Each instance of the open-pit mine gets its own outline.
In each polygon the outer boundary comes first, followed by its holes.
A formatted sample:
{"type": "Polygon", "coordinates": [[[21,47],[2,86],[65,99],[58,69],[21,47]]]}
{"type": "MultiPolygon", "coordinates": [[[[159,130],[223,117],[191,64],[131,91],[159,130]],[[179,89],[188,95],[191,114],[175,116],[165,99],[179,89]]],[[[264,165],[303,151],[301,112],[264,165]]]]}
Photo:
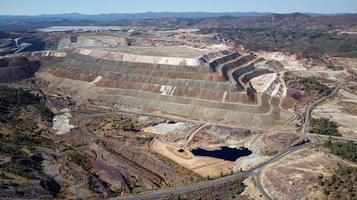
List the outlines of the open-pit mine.
{"type": "Polygon", "coordinates": [[[319,118],[324,117],[337,122],[342,135],[334,135],[336,140],[345,136],[356,140],[356,101],[355,68],[346,68],[342,71],[330,71],[324,66],[315,66],[303,59],[280,52],[250,51],[215,33],[205,33],[196,28],[177,29],[112,27],[50,27],[37,31],[57,39],[56,47],[52,50],[21,52],[6,55],[0,58],[0,97],[1,101],[0,122],[0,160],[0,198],[28,198],[99,199],[103,198],[124,199],[317,199],[332,198],[331,193],[324,193],[324,186],[318,183],[325,180],[334,173],[332,166],[346,165],[351,166],[357,164],[335,156],[329,156],[330,152],[322,144],[330,138],[320,136],[319,118]],[[342,90],[340,80],[350,76],[351,82],[342,90]],[[30,99],[23,104],[22,98],[30,99]],[[10,153],[16,149],[16,156],[10,153]],[[18,103],[13,103],[8,100],[13,99],[18,103]]]}

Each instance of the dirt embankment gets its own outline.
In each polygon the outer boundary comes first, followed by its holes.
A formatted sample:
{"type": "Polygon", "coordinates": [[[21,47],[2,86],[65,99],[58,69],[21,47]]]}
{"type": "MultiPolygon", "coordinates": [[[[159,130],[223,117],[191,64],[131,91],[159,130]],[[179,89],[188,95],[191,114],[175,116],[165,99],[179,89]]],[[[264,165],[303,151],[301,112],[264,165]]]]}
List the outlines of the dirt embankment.
{"type": "Polygon", "coordinates": [[[35,59],[28,59],[30,58],[19,56],[21,57],[8,57],[0,58],[0,82],[4,83],[15,82],[19,81],[23,79],[32,77],[39,68],[41,65],[39,61],[35,59]]]}

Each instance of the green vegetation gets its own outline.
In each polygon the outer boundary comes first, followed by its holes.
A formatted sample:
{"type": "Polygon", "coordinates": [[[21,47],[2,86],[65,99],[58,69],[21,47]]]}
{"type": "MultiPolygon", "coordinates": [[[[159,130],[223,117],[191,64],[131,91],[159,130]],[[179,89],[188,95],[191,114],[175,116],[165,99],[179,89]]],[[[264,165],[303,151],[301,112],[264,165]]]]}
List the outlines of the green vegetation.
{"type": "Polygon", "coordinates": [[[301,90],[313,90],[317,92],[318,94],[326,96],[327,95],[331,93],[332,91],[329,87],[317,81],[315,77],[305,77],[297,76],[290,74],[286,74],[288,75],[284,76],[284,80],[288,87],[289,87],[301,90]]]}
{"type": "Polygon", "coordinates": [[[47,120],[52,119],[53,116],[49,109],[44,105],[45,103],[44,99],[38,95],[33,95],[30,91],[22,89],[23,88],[12,88],[4,86],[0,86],[0,109],[1,107],[0,115],[0,119],[7,119],[7,114],[14,111],[19,112],[21,107],[26,107],[30,106],[34,108],[38,111],[40,112],[42,118],[47,120]]]}
{"type": "Polygon", "coordinates": [[[18,176],[25,177],[30,177],[30,174],[26,172],[25,167],[16,162],[12,161],[7,163],[6,163],[0,166],[0,170],[13,174],[18,176]]]}
{"type": "Polygon", "coordinates": [[[351,160],[349,161],[357,162],[357,144],[355,144],[351,141],[346,142],[338,141],[334,141],[328,140],[330,141],[325,142],[324,147],[330,149],[330,150],[332,153],[341,157],[344,159],[351,160]]]}
{"type": "Polygon", "coordinates": [[[336,122],[332,121],[329,120],[331,119],[326,118],[322,118],[316,119],[312,118],[310,121],[310,126],[309,131],[312,133],[320,134],[322,135],[341,136],[341,135],[338,130],[338,126],[336,122]]]}
{"type": "Polygon", "coordinates": [[[39,146],[42,147],[53,149],[55,148],[56,144],[55,142],[51,140],[40,135],[39,133],[33,132],[29,130],[21,130],[20,131],[18,127],[11,127],[14,131],[7,136],[4,135],[0,133],[0,155],[11,156],[22,156],[26,155],[24,149],[32,150],[39,146]]]}
{"type": "Polygon", "coordinates": [[[0,133],[0,154],[7,156],[23,156],[27,153],[23,149],[32,150],[39,146],[53,149],[55,147],[55,143],[51,140],[40,135],[43,130],[37,126],[37,119],[33,119],[33,114],[37,115],[40,114],[47,119],[52,118],[52,113],[42,104],[44,99],[25,90],[20,88],[19,89],[0,86],[0,126],[4,127],[6,131],[0,133]],[[30,107],[34,109],[29,109],[31,114],[27,117],[21,117],[21,111],[25,108],[30,107]]]}
{"type": "Polygon", "coordinates": [[[113,121],[113,128],[117,130],[132,131],[137,131],[136,122],[131,119],[126,117],[120,116],[119,118],[115,118],[113,121]]]}
{"type": "Polygon", "coordinates": [[[2,139],[0,139],[0,153],[1,155],[10,156],[20,156],[25,155],[25,152],[20,149],[22,148],[13,144],[9,143],[2,139]]]}
{"type": "MultiPolygon", "coordinates": [[[[37,154],[37,147],[41,147],[54,149],[57,145],[56,142],[44,136],[47,135],[47,128],[42,128],[38,124],[38,117],[41,116],[41,119],[52,120],[52,114],[46,107],[44,98],[38,95],[36,95],[27,90],[7,87],[3,86],[0,86],[0,157],[7,157],[9,161],[0,164],[0,174],[4,174],[8,173],[28,179],[40,181],[39,185],[50,192],[55,198],[61,187],[52,179],[43,172],[42,164],[43,158],[41,154],[37,154]]],[[[0,182],[13,185],[17,184],[17,178],[6,179],[6,176],[0,176],[0,182]]]]}
{"type": "Polygon", "coordinates": [[[227,185],[225,189],[228,188],[228,189],[229,190],[224,192],[224,198],[222,199],[235,199],[239,198],[240,194],[244,191],[245,187],[242,178],[241,180],[237,180],[230,185],[227,185]]]}
{"type": "Polygon", "coordinates": [[[242,45],[248,49],[254,51],[262,50],[269,51],[277,51],[288,52],[292,54],[298,54],[306,58],[312,58],[316,60],[320,60],[325,55],[341,57],[357,57],[357,51],[356,42],[356,37],[349,35],[339,35],[327,30],[307,29],[299,27],[296,27],[291,29],[275,28],[211,28],[202,30],[203,33],[218,33],[230,39],[238,45],[242,45]]]}
{"type": "Polygon", "coordinates": [[[99,128],[103,130],[115,130],[122,131],[120,130],[129,131],[138,131],[140,130],[138,122],[129,117],[122,116],[120,115],[121,116],[112,117],[105,119],[104,123],[101,124],[99,128]]]}
{"type": "Polygon", "coordinates": [[[27,178],[37,178],[39,174],[40,175],[44,175],[42,171],[42,162],[43,158],[39,155],[35,155],[31,156],[13,157],[12,157],[11,161],[4,163],[0,165],[0,170],[6,172],[19,176],[27,178]]]}
{"type": "Polygon", "coordinates": [[[68,161],[76,164],[81,167],[85,170],[87,170],[87,171],[91,169],[91,165],[90,161],[85,153],[73,151],[69,151],[67,154],[67,157],[68,161]]]}
{"type": "Polygon", "coordinates": [[[325,178],[321,175],[319,178],[319,183],[323,188],[324,194],[328,196],[330,200],[331,199],[352,199],[356,200],[357,198],[357,185],[355,184],[357,181],[357,168],[355,167],[351,167],[341,166],[336,169],[334,173],[331,177],[327,177],[325,178]]]}
{"type": "MultiPolygon", "coordinates": [[[[319,175],[319,183],[323,188],[324,194],[328,196],[330,200],[331,199],[353,199],[357,200],[357,167],[343,166],[339,166],[335,171],[331,177],[323,177],[323,175],[319,175]]],[[[339,156],[344,159],[349,160],[353,162],[357,162],[357,144],[355,144],[351,141],[345,142],[328,140],[330,141],[325,142],[324,147],[329,149],[332,153],[339,156]]]]}
{"type": "Polygon", "coordinates": [[[33,180],[40,181],[40,186],[47,190],[51,193],[55,198],[60,190],[60,185],[54,180],[43,172],[42,164],[43,158],[39,153],[38,155],[16,157],[12,157],[11,161],[4,163],[0,165],[0,182],[6,179],[7,184],[16,184],[16,179],[10,178],[6,176],[4,172],[8,173],[28,179],[33,180]]]}

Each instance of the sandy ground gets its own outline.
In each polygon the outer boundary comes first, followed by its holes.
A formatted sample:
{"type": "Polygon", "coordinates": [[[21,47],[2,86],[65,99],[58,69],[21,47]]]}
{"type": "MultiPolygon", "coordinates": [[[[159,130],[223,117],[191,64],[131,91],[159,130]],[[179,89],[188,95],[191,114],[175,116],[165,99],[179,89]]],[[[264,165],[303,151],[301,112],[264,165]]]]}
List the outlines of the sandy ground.
{"type": "Polygon", "coordinates": [[[251,137],[247,141],[243,146],[248,147],[252,152],[250,156],[241,157],[235,161],[234,171],[240,171],[241,169],[245,171],[250,169],[255,166],[269,159],[274,155],[283,150],[289,147],[294,146],[302,142],[303,142],[304,138],[297,133],[282,132],[280,131],[275,131],[273,132],[266,132],[262,134],[256,134],[251,137]]]}
{"type": "MultiPolygon", "coordinates": [[[[136,50],[135,53],[126,53],[122,51],[114,51],[111,47],[108,51],[104,51],[97,48],[77,48],[72,50],[72,52],[97,58],[116,61],[134,62],[143,63],[159,64],[168,65],[180,65],[195,66],[199,66],[200,62],[197,56],[191,57],[189,58],[176,56],[172,51],[168,56],[146,55],[142,52],[136,50]]],[[[156,47],[150,47],[149,50],[153,51],[156,47]]],[[[162,48],[158,47],[158,50],[162,48]]],[[[127,47],[122,47],[125,48],[127,47]]]]}
{"type": "Polygon", "coordinates": [[[255,200],[265,200],[265,199],[262,194],[259,190],[255,185],[254,180],[250,175],[249,177],[244,180],[243,182],[246,187],[242,194],[240,196],[244,197],[243,198],[255,200]]]}
{"type": "Polygon", "coordinates": [[[272,74],[266,74],[252,79],[251,81],[252,85],[256,91],[261,92],[263,92],[267,90],[267,89],[275,79],[277,75],[274,73],[270,73],[272,74]]]}
{"type": "Polygon", "coordinates": [[[143,129],[143,131],[154,134],[165,135],[171,133],[177,135],[185,135],[189,133],[196,127],[197,127],[197,124],[187,122],[183,122],[169,123],[165,122],[167,123],[161,123],[155,126],[150,126],[143,129]]]}
{"type": "Polygon", "coordinates": [[[296,60],[295,56],[289,56],[284,54],[280,52],[256,52],[257,55],[264,58],[268,60],[276,60],[280,62],[280,63],[284,65],[284,69],[291,71],[295,71],[306,70],[305,66],[297,59],[296,60]]]}
{"type": "Polygon", "coordinates": [[[324,196],[320,187],[318,184],[318,175],[330,176],[338,164],[347,165],[356,165],[324,152],[317,148],[311,148],[309,149],[301,150],[290,155],[284,158],[279,161],[269,165],[262,170],[261,181],[263,186],[272,199],[283,200],[306,199],[324,199],[324,196]]]}
{"type": "Polygon", "coordinates": [[[179,33],[190,33],[197,32],[201,29],[190,28],[192,29],[188,28],[178,28],[180,29],[172,30],[156,31],[156,33],[160,34],[164,34],[179,33]]]}
{"type": "Polygon", "coordinates": [[[329,118],[333,121],[337,122],[339,126],[339,130],[344,137],[347,137],[357,139],[357,95],[342,89],[339,93],[337,97],[324,103],[316,108],[312,113],[312,117],[317,118],[323,117],[325,118],[329,118]]]}
{"type": "MultiPolygon", "coordinates": [[[[159,47],[127,47],[119,46],[121,47],[107,48],[101,48],[95,47],[96,50],[101,50],[105,51],[118,52],[130,54],[137,54],[151,56],[158,56],[173,57],[192,58],[197,57],[208,52],[208,50],[196,49],[186,46],[181,46],[159,47]]],[[[90,47],[83,46],[83,47],[88,48],[90,47]]]]}
{"type": "Polygon", "coordinates": [[[345,68],[346,69],[350,69],[356,72],[357,70],[357,58],[346,58],[334,57],[329,60],[330,61],[335,65],[337,66],[341,66],[345,68]]]}
{"type": "Polygon", "coordinates": [[[235,161],[234,171],[236,172],[241,170],[248,170],[256,165],[261,163],[270,158],[269,156],[263,156],[260,154],[262,145],[261,142],[263,135],[257,134],[247,140],[243,145],[244,146],[248,148],[252,151],[252,154],[248,156],[244,157],[241,157],[235,161]]]}
{"type": "Polygon", "coordinates": [[[234,170],[236,172],[240,171],[240,169],[244,170],[244,171],[248,170],[257,165],[264,162],[265,161],[269,160],[272,157],[267,156],[263,156],[253,151],[254,152],[250,155],[246,157],[239,158],[235,163],[234,170]]]}
{"type": "MultiPolygon", "coordinates": [[[[191,58],[197,57],[210,51],[210,49],[193,47],[184,40],[175,39],[170,37],[164,36],[165,35],[158,32],[153,32],[153,38],[139,38],[142,40],[146,41],[147,44],[143,45],[130,45],[128,38],[128,36],[117,34],[119,35],[101,34],[85,34],[79,36],[76,43],[67,43],[67,46],[78,48],[93,49],[97,50],[115,52],[119,52],[129,54],[134,54],[150,56],[174,57],[191,58]],[[159,43],[163,41],[173,44],[169,45],[163,43],[159,43]]],[[[174,33],[181,35],[183,34],[179,32],[174,33]]],[[[67,42],[63,41],[63,45],[67,42]]],[[[200,37],[196,35],[194,36],[200,37]]]]}

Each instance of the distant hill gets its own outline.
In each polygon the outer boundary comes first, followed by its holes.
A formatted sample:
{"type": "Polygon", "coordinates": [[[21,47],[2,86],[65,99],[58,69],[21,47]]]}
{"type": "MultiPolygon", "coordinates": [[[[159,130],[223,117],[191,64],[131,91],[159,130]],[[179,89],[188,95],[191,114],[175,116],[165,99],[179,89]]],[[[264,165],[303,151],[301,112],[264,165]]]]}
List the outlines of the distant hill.
{"type": "Polygon", "coordinates": [[[263,16],[255,17],[251,17],[229,18],[221,19],[221,17],[215,18],[208,18],[200,21],[194,26],[201,28],[268,28],[291,29],[298,30],[307,29],[331,29],[353,27],[357,27],[357,14],[335,15],[331,16],[319,15],[312,16],[301,13],[293,13],[289,14],[271,14],[263,16]]]}
{"type": "Polygon", "coordinates": [[[52,18],[74,20],[81,20],[104,21],[108,21],[124,19],[126,20],[139,19],[146,19],[151,18],[149,19],[168,18],[188,18],[192,19],[199,18],[206,18],[224,16],[240,17],[253,16],[262,16],[267,15],[270,13],[248,12],[222,12],[218,13],[212,12],[146,12],[142,13],[119,13],[99,14],[91,15],[76,13],[56,14],[44,15],[28,16],[22,15],[24,16],[8,15],[0,15],[0,19],[48,19],[52,18]]]}
{"type": "MultiPolygon", "coordinates": [[[[97,14],[92,15],[77,13],[53,14],[47,14],[31,16],[21,15],[0,15],[0,19],[47,19],[52,18],[74,20],[81,20],[104,21],[108,21],[123,19],[129,20],[136,19],[146,19],[151,18],[149,19],[168,18],[187,18],[191,19],[204,18],[208,18],[225,16],[238,17],[254,17],[265,16],[274,13],[262,12],[145,12],[141,13],[119,13],[97,14]]],[[[344,15],[348,13],[327,14],[311,13],[303,13],[310,16],[325,16],[344,15]]]]}
{"type": "Polygon", "coordinates": [[[333,14],[327,15],[323,14],[303,13],[281,14],[250,12],[245,13],[239,12],[224,12],[220,13],[198,12],[144,12],[146,13],[124,14],[116,13],[110,14],[88,15],[77,13],[50,15],[24,16],[12,16],[0,15],[0,30],[19,30],[45,28],[51,26],[88,26],[92,25],[101,26],[134,26],[157,27],[173,28],[182,27],[224,27],[257,28],[271,27],[290,28],[295,28],[299,26],[303,28],[307,26],[330,25],[330,24],[338,26],[345,25],[349,26],[354,25],[357,17],[357,14],[333,14]]]}

